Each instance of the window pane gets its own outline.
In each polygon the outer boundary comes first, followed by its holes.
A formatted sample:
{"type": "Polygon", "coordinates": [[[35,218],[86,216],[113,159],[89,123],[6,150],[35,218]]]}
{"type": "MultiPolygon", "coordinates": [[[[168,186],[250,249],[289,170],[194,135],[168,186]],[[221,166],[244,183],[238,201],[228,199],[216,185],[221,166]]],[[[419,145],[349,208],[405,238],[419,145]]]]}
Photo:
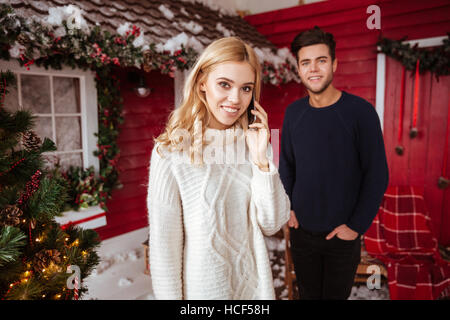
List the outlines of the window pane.
{"type": "Polygon", "coordinates": [[[53,77],[54,99],[55,113],[80,113],[80,86],[78,78],[58,77],[53,77]]]}
{"type": "Polygon", "coordinates": [[[44,169],[52,169],[55,167],[59,160],[57,155],[53,153],[44,153],[43,152],[42,157],[44,161],[44,169]]]}
{"type": "Polygon", "coordinates": [[[78,150],[82,148],[81,143],[81,124],[80,117],[55,117],[56,125],[56,144],[59,151],[63,151],[78,150]]]}
{"type": "MultiPolygon", "coordinates": [[[[4,97],[4,108],[9,111],[13,112],[19,109],[18,99],[17,78],[15,78],[13,82],[7,87],[8,92],[4,97]]],[[[0,87],[0,99],[1,99],[4,93],[3,84],[1,84],[0,87]]]]}
{"type": "Polygon", "coordinates": [[[35,120],[35,125],[33,129],[35,132],[41,139],[43,141],[45,137],[49,138],[49,139],[53,140],[52,129],[52,124],[51,117],[36,117],[35,120]]]}
{"type": "Polygon", "coordinates": [[[56,156],[63,171],[67,171],[68,170],[70,166],[81,167],[83,166],[82,155],[81,153],[71,153],[69,154],[57,154],[56,156]]]}
{"type": "Polygon", "coordinates": [[[21,81],[22,103],[24,109],[32,111],[34,113],[51,113],[50,89],[49,76],[45,76],[31,75],[21,74],[21,81]]]}

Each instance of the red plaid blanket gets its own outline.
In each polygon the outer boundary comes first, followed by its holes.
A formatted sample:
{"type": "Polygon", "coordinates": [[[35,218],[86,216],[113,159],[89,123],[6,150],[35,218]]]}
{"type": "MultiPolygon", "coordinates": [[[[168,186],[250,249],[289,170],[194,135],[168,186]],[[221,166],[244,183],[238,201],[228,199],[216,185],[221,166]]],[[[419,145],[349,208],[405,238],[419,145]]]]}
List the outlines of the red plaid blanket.
{"type": "Polygon", "coordinates": [[[440,257],[437,240],[432,235],[430,225],[430,219],[427,213],[422,189],[406,186],[408,187],[388,187],[381,204],[378,213],[371,226],[364,236],[365,247],[368,254],[381,260],[387,267],[390,298],[394,300],[401,299],[436,299],[443,293],[447,294],[450,290],[450,264],[440,257]]]}

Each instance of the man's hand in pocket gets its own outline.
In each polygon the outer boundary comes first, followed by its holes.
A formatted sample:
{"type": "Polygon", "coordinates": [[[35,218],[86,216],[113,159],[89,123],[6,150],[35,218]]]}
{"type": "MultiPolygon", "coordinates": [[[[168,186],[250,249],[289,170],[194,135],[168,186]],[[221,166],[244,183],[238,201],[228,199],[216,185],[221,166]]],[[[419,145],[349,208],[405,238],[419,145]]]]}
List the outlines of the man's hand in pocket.
{"type": "Polygon", "coordinates": [[[288,225],[289,227],[297,229],[299,226],[299,224],[296,218],[295,212],[292,209],[290,212],[290,218],[288,222],[288,225]]]}

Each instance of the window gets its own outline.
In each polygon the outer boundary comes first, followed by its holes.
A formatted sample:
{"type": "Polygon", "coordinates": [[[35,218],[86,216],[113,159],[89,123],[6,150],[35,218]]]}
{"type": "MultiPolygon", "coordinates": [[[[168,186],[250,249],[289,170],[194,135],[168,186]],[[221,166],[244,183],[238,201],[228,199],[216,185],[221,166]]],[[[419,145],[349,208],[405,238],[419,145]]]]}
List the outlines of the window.
{"type": "Polygon", "coordinates": [[[11,70],[16,76],[16,86],[9,86],[9,93],[5,98],[5,108],[11,111],[20,110],[30,110],[36,118],[34,130],[41,139],[47,137],[54,141],[58,151],[44,154],[47,161],[46,166],[53,167],[57,162],[64,170],[71,166],[86,167],[93,166],[98,173],[99,167],[98,158],[93,155],[97,142],[94,133],[98,132],[97,97],[93,72],[68,69],[61,70],[47,70],[33,66],[29,71],[22,67],[15,61],[0,61],[0,67],[2,71],[11,70]]]}

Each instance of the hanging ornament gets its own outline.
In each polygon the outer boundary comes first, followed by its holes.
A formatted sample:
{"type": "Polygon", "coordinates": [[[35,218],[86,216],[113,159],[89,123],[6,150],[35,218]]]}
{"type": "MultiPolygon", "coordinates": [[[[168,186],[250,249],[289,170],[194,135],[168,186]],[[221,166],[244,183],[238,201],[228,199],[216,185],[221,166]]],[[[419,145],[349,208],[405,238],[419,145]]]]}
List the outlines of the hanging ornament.
{"type": "Polygon", "coordinates": [[[395,147],[395,150],[398,155],[402,156],[404,153],[404,147],[400,145],[399,145],[395,147]]]}
{"type": "Polygon", "coordinates": [[[400,100],[400,111],[399,115],[398,136],[398,144],[395,149],[396,153],[401,156],[404,152],[404,148],[402,145],[403,122],[404,108],[405,77],[406,73],[406,68],[407,67],[403,66],[402,71],[401,87],[400,100]]]}
{"type": "Polygon", "coordinates": [[[446,189],[450,184],[450,180],[445,178],[441,176],[442,177],[439,177],[438,181],[438,185],[439,189],[446,189]]]}
{"type": "Polygon", "coordinates": [[[418,136],[418,132],[419,133],[417,128],[416,127],[412,127],[414,128],[411,128],[410,133],[410,135],[409,133],[411,139],[416,138],[418,136]]]}
{"type": "Polygon", "coordinates": [[[448,111],[447,126],[446,133],[444,149],[444,154],[442,168],[442,176],[439,177],[438,182],[438,187],[441,189],[446,189],[450,184],[450,179],[448,179],[447,174],[447,163],[448,157],[447,159],[448,151],[448,144],[450,129],[450,96],[449,94],[448,111]]]}
{"type": "Polygon", "coordinates": [[[412,139],[418,136],[417,119],[418,111],[419,91],[420,78],[419,69],[420,61],[421,60],[417,59],[416,66],[415,78],[414,95],[414,99],[413,118],[412,127],[410,131],[410,138],[412,139]]]}

